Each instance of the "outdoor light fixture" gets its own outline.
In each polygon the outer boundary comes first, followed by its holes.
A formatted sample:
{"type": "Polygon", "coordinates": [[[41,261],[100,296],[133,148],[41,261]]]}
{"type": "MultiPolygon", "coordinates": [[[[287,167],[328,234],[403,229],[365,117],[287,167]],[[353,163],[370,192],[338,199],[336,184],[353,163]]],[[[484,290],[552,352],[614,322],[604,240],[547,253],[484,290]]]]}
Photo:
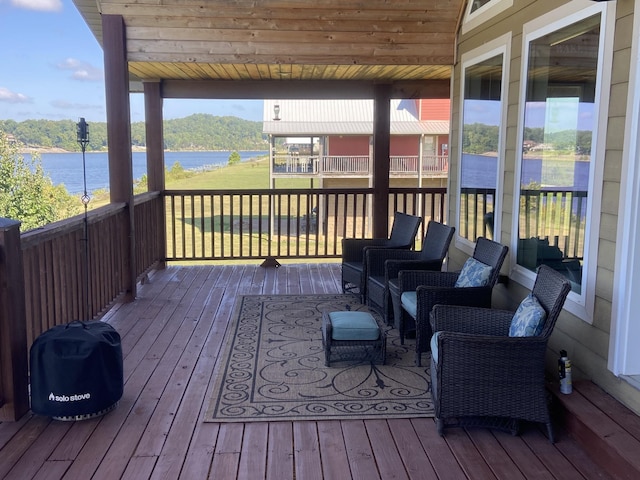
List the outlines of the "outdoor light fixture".
{"type": "MultiPolygon", "coordinates": [[[[84,252],[86,265],[85,272],[85,279],[88,290],[90,281],[89,266],[89,242],[88,219],[88,204],[90,200],[90,197],[87,191],[86,170],[86,163],[85,156],[86,148],[89,142],[89,125],[86,123],[85,118],[80,118],[77,124],[77,142],[80,144],[82,153],[83,180],[84,190],[80,200],[84,206],[84,252]]],[[[89,317],[91,310],[90,303],[90,296],[87,289],[86,294],[86,312],[89,317]]]]}
{"type": "Polygon", "coordinates": [[[85,118],[80,118],[77,124],[77,141],[81,146],[83,152],[85,151],[86,147],[89,142],[89,125],[86,123],[85,118]]]}
{"type": "Polygon", "coordinates": [[[77,124],[77,142],[81,145],[83,167],[84,183],[84,193],[81,199],[86,209],[87,203],[88,205],[90,199],[87,193],[86,184],[86,171],[85,156],[86,148],[89,142],[89,125],[86,123],[85,118],[80,118],[77,124]]]}
{"type": "Polygon", "coordinates": [[[274,107],[274,116],[273,120],[275,121],[279,121],[280,119],[279,115],[280,113],[280,106],[279,104],[275,104],[274,107]]]}

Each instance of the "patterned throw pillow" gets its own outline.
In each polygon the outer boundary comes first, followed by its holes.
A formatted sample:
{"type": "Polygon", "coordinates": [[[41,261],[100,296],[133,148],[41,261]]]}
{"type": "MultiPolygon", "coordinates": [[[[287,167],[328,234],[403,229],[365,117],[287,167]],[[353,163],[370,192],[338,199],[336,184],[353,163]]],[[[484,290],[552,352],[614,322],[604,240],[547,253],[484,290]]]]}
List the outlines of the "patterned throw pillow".
{"type": "Polygon", "coordinates": [[[547,315],[546,312],[537,299],[533,294],[529,294],[521,303],[513,316],[509,332],[509,337],[516,337],[537,336],[542,332],[547,315]]]}
{"type": "Polygon", "coordinates": [[[457,287],[480,287],[489,285],[492,269],[491,267],[471,257],[465,262],[454,286],[457,287]]]}

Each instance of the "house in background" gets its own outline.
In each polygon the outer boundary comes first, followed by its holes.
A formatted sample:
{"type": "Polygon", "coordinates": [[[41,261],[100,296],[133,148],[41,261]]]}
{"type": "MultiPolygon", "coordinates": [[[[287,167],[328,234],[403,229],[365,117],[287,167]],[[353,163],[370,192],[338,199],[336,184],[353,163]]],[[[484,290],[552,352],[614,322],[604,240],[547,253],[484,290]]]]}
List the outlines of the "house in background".
{"type": "MultiPolygon", "coordinates": [[[[373,180],[373,126],[374,100],[351,99],[331,100],[301,100],[279,99],[264,101],[263,132],[269,135],[271,145],[270,168],[270,186],[275,188],[278,178],[309,178],[311,186],[322,188],[359,187],[371,187],[373,180]]],[[[448,156],[450,99],[431,99],[405,100],[395,99],[391,101],[389,167],[391,187],[446,187],[448,171],[448,156]]]]}

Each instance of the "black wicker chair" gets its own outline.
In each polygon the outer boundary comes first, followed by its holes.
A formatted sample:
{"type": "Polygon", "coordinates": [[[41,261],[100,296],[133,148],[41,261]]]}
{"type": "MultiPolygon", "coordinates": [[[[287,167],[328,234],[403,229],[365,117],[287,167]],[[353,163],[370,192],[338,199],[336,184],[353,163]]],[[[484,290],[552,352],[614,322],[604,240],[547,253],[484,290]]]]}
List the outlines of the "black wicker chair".
{"type": "Polygon", "coordinates": [[[346,238],[342,240],[342,287],[343,293],[349,292],[353,293],[358,292],[361,302],[365,301],[366,275],[364,261],[364,254],[367,248],[383,248],[408,249],[413,246],[418,229],[422,218],[400,212],[395,212],[390,238],[346,238]]]}
{"type": "Polygon", "coordinates": [[[539,269],[532,292],[547,314],[542,332],[538,336],[518,337],[509,337],[509,331],[514,312],[502,310],[442,305],[434,306],[431,315],[432,327],[435,333],[431,365],[432,392],[438,431],[442,436],[445,426],[479,426],[506,430],[516,435],[520,420],[545,423],[550,441],[554,442],[553,430],[548,409],[545,381],[545,356],[548,340],[571,287],[565,276],[543,264],[539,269]]]}
{"type": "Polygon", "coordinates": [[[409,270],[403,270],[399,272],[398,279],[389,281],[389,290],[399,331],[400,340],[403,344],[406,332],[415,328],[416,333],[415,348],[415,358],[417,366],[421,366],[421,353],[429,351],[432,332],[429,319],[429,315],[434,305],[439,304],[490,307],[491,303],[492,290],[498,280],[501,267],[508,251],[508,247],[480,236],[476,242],[473,258],[492,268],[488,284],[481,287],[454,287],[460,272],[441,272],[409,270]],[[401,297],[403,292],[415,291],[417,304],[415,318],[402,306],[401,297]]]}
{"type": "Polygon", "coordinates": [[[367,273],[366,298],[368,306],[382,313],[384,319],[387,323],[391,323],[393,316],[393,311],[389,294],[388,281],[397,278],[399,271],[404,270],[425,270],[440,271],[456,228],[433,221],[429,221],[424,239],[420,251],[397,249],[368,249],[365,256],[365,269],[367,273]]]}

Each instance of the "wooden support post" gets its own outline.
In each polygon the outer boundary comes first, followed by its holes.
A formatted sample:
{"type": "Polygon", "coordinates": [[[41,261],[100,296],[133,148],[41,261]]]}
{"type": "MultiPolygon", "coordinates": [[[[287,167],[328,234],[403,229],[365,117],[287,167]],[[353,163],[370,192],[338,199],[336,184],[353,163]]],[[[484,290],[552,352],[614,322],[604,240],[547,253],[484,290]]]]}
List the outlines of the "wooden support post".
{"type": "Polygon", "coordinates": [[[164,152],[163,129],[163,100],[161,94],[161,83],[158,81],[143,81],[145,108],[145,120],[147,171],[148,187],[148,191],[163,191],[165,187],[164,152]]]}
{"type": "MultiPolygon", "coordinates": [[[[148,191],[156,191],[163,192],[165,188],[165,174],[163,128],[163,101],[161,89],[163,85],[158,81],[143,81],[145,105],[146,148],[147,170],[148,191]]],[[[165,268],[166,248],[166,217],[164,207],[157,218],[163,238],[158,243],[158,249],[156,253],[158,262],[158,268],[165,268]]]]}
{"type": "Polygon", "coordinates": [[[26,331],[26,317],[24,287],[24,277],[20,239],[20,222],[0,217],[0,421],[16,421],[29,410],[28,377],[28,361],[26,331]]]}
{"type": "Polygon", "coordinates": [[[390,107],[391,85],[387,84],[375,84],[374,103],[373,144],[373,234],[373,238],[384,238],[388,237],[389,221],[389,188],[390,158],[390,107]]]}
{"type": "Polygon", "coordinates": [[[125,26],[123,17],[119,15],[111,15],[103,14],[102,19],[103,42],[105,73],[105,89],[109,159],[110,199],[112,203],[125,202],[127,206],[128,221],[124,227],[123,235],[126,235],[128,248],[125,253],[128,257],[124,262],[127,266],[122,273],[126,291],[125,300],[130,301],[135,300],[137,284],[135,250],[135,234],[131,137],[129,90],[129,75],[127,63],[125,26]]]}

